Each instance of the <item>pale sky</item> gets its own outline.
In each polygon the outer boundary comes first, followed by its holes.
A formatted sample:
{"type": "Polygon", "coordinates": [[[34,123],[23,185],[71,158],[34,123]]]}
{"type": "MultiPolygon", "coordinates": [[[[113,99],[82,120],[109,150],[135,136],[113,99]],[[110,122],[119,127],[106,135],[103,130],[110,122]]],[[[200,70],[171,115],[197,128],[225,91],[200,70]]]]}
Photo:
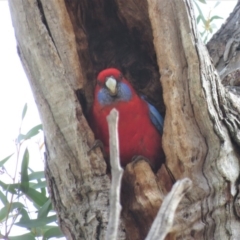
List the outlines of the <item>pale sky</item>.
{"type": "MultiPolygon", "coordinates": [[[[41,123],[38,113],[31,91],[29,84],[17,54],[14,32],[12,25],[7,1],[0,1],[0,34],[1,32],[0,41],[0,111],[1,115],[0,122],[0,160],[15,152],[15,147],[14,140],[18,135],[23,106],[28,102],[28,110],[22,128],[22,133],[26,133],[31,128],[41,123]]],[[[30,162],[29,166],[36,171],[43,171],[43,158],[39,151],[37,141],[42,141],[42,138],[37,137],[27,143],[30,151],[30,162]]],[[[16,159],[16,155],[7,162],[5,166],[7,170],[12,176],[15,169],[16,159]]],[[[11,236],[25,234],[27,229],[20,227],[14,226],[11,231],[11,236]]],[[[0,178],[2,181],[12,183],[11,179],[4,173],[0,178]]],[[[1,201],[0,203],[0,210],[3,205],[1,201]]],[[[31,212],[31,204],[28,203],[31,212]]],[[[17,181],[19,177],[19,174],[17,174],[17,181]]],[[[35,219],[35,215],[30,214],[35,219]]]]}
{"type": "MultiPolygon", "coordinates": [[[[0,111],[1,115],[0,124],[0,160],[1,160],[15,151],[14,140],[18,134],[18,130],[21,119],[22,110],[25,103],[28,103],[28,111],[23,127],[23,133],[27,131],[32,127],[40,123],[40,120],[36,106],[26,77],[17,54],[16,48],[16,44],[7,1],[0,0],[0,34],[1,32],[0,41],[0,111]]],[[[214,22],[219,28],[236,4],[238,0],[222,0],[220,5],[213,11],[213,15],[216,14],[224,18],[224,20],[218,20],[214,22]]],[[[30,143],[32,151],[30,152],[30,156],[34,156],[34,160],[30,160],[30,166],[36,170],[43,170],[43,162],[41,158],[35,156],[35,152],[38,150],[34,143],[30,143]]],[[[216,4],[216,1],[207,1],[208,5],[201,4],[204,14],[208,14],[210,8],[216,4]]],[[[36,156],[39,155],[37,151],[36,156]]],[[[0,178],[2,178],[1,174],[0,178]]]]}
{"type": "Polygon", "coordinates": [[[23,132],[28,130],[36,125],[40,123],[38,112],[33,98],[29,84],[17,54],[16,44],[7,1],[0,1],[0,29],[1,33],[0,42],[0,108],[1,115],[0,124],[0,160],[10,154],[15,150],[13,141],[18,134],[18,130],[20,123],[22,110],[25,103],[28,103],[28,110],[23,127],[23,132]]]}

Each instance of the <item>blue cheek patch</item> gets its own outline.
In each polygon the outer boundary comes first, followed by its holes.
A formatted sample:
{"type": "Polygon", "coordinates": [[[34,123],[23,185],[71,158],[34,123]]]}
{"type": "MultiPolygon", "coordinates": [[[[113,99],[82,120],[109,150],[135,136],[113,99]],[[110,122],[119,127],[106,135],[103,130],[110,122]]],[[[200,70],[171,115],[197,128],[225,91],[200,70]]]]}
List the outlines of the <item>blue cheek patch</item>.
{"type": "Polygon", "coordinates": [[[120,83],[119,86],[118,92],[119,98],[122,101],[129,101],[132,97],[132,93],[128,85],[124,83],[120,83]]]}
{"type": "Polygon", "coordinates": [[[103,106],[111,104],[112,100],[113,102],[112,98],[107,89],[103,88],[98,92],[98,96],[97,97],[100,104],[101,105],[103,106]]]}
{"type": "Polygon", "coordinates": [[[129,101],[132,97],[132,95],[131,90],[127,84],[123,83],[118,83],[117,89],[118,88],[117,92],[118,92],[116,96],[111,96],[109,92],[106,88],[102,88],[98,93],[97,97],[100,104],[101,105],[103,106],[112,104],[113,103],[119,101],[129,101]]]}

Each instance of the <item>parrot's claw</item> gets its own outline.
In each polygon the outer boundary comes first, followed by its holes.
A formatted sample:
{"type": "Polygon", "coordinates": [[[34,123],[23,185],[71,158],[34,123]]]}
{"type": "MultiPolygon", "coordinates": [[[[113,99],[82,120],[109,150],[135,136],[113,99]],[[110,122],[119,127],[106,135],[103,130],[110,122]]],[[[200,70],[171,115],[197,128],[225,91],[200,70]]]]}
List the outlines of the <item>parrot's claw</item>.
{"type": "Polygon", "coordinates": [[[134,158],[131,159],[131,162],[135,164],[136,163],[142,160],[146,161],[150,166],[153,170],[154,168],[153,164],[149,161],[149,159],[141,155],[136,155],[132,157],[134,158]]]}
{"type": "Polygon", "coordinates": [[[145,157],[141,155],[137,155],[133,156],[133,158],[131,160],[131,162],[137,162],[141,160],[144,160],[150,164],[151,164],[148,158],[145,157]]]}
{"type": "Polygon", "coordinates": [[[103,143],[101,140],[97,139],[98,140],[95,140],[93,144],[90,148],[87,153],[89,155],[92,150],[94,150],[99,147],[101,150],[105,159],[106,155],[106,154],[103,143]]]}

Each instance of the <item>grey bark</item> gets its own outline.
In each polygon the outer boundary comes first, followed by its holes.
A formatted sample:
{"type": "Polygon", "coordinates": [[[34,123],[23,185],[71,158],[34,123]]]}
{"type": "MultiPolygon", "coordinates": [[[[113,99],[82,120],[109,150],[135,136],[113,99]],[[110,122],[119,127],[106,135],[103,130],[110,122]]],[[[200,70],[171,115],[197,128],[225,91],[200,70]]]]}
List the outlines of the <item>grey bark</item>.
{"type": "Polygon", "coordinates": [[[59,223],[67,239],[104,239],[105,231],[108,221],[108,203],[110,180],[105,174],[105,165],[99,150],[88,155],[89,145],[93,144],[93,136],[84,117],[76,96],[75,91],[82,83],[81,67],[78,59],[75,42],[75,38],[69,18],[63,1],[27,1],[9,1],[20,57],[29,79],[34,96],[37,103],[43,125],[46,142],[47,154],[45,165],[46,176],[53,203],[58,214],[59,223]]]}
{"type": "Polygon", "coordinates": [[[177,179],[187,176],[193,180],[193,190],[183,204],[183,208],[178,220],[184,231],[176,234],[182,239],[192,237],[199,239],[237,239],[240,235],[236,227],[238,220],[234,214],[233,205],[233,200],[237,193],[236,182],[239,175],[239,156],[235,146],[232,142],[228,132],[228,127],[223,120],[222,104],[226,98],[225,90],[212,64],[206,49],[199,37],[193,15],[193,8],[189,1],[176,1],[172,2],[162,1],[155,1],[151,15],[154,37],[154,41],[161,73],[161,81],[163,86],[164,98],[167,110],[165,120],[163,142],[168,166],[177,179]],[[187,228],[188,222],[195,223],[187,228]],[[171,38],[171,44],[168,43],[171,38]]]}

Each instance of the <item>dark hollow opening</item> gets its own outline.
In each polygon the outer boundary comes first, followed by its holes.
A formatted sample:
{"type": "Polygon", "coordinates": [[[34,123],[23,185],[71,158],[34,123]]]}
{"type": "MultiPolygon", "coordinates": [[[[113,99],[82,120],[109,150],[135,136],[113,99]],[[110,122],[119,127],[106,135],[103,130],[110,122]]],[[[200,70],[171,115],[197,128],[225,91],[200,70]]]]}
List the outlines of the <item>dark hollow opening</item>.
{"type": "Polygon", "coordinates": [[[119,69],[132,84],[139,94],[144,94],[149,102],[156,106],[160,113],[164,116],[165,112],[162,96],[162,89],[159,81],[160,76],[153,44],[153,39],[151,27],[148,16],[147,1],[142,1],[136,4],[136,1],[110,0],[65,0],[68,11],[75,31],[78,50],[79,58],[83,71],[83,75],[85,79],[84,89],[81,93],[81,103],[84,109],[88,109],[91,105],[93,97],[93,90],[95,83],[97,74],[102,70],[109,67],[114,67],[119,69]],[[83,100],[84,96],[87,99],[83,100]]]}

